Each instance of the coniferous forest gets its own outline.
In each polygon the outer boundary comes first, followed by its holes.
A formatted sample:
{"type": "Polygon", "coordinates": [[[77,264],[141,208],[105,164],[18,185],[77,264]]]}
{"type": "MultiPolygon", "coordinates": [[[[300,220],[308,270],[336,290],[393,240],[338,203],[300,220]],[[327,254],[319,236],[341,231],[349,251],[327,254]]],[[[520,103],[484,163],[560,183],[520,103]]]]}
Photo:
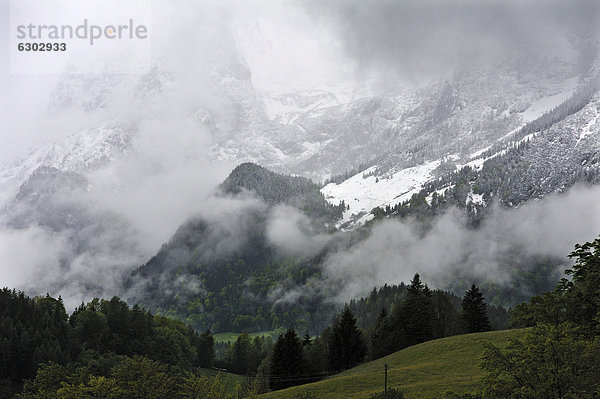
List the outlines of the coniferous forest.
{"type": "MultiPolygon", "coordinates": [[[[41,398],[108,398],[227,397],[222,395],[241,395],[252,397],[261,393],[315,381],[419,343],[452,335],[506,328],[507,319],[500,310],[490,312],[483,293],[474,283],[461,298],[439,290],[430,290],[417,273],[407,285],[387,285],[373,290],[370,296],[348,303],[319,335],[312,336],[290,328],[275,339],[268,337],[251,337],[245,332],[227,345],[222,355],[216,357],[214,337],[209,331],[200,333],[178,320],[152,314],[136,305],[130,307],[118,298],[93,300],[79,306],[68,316],[60,297],[29,297],[23,293],[7,289],[0,290],[1,376],[2,397],[41,398]],[[224,371],[244,376],[232,389],[224,371]],[[215,376],[215,370],[221,370],[222,374],[215,376]]],[[[489,398],[524,397],[530,398],[591,397],[598,394],[600,386],[596,377],[600,372],[599,322],[600,312],[600,239],[577,246],[570,256],[575,262],[554,290],[534,297],[510,311],[510,328],[530,328],[522,339],[513,340],[505,349],[488,344],[481,364],[488,376],[478,397],[489,398]]]]}

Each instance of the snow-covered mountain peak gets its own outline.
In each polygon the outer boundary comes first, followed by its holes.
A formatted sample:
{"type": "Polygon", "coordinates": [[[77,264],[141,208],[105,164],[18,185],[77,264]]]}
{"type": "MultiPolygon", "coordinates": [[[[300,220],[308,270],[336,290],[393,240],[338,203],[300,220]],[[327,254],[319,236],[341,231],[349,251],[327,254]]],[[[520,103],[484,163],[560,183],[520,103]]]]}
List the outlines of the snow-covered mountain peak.
{"type": "Polygon", "coordinates": [[[118,127],[108,125],[95,128],[89,128],[76,132],[61,140],[55,142],[48,146],[35,149],[25,157],[4,167],[0,172],[0,185],[5,193],[11,193],[36,171],[42,171],[46,168],[53,168],[57,170],[68,172],[85,172],[105,165],[117,157],[126,153],[132,135],[118,127]]]}

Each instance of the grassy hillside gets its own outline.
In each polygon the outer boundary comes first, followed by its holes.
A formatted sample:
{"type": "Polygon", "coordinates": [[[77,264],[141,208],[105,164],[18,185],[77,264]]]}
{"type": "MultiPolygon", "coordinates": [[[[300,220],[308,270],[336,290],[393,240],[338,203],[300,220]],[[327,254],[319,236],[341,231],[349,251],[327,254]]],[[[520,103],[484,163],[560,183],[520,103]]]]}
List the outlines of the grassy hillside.
{"type": "Polygon", "coordinates": [[[484,340],[504,347],[510,338],[521,337],[525,330],[521,329],[462,335],[431,341],[408,348],[372,362],[367,363],[319,382],[261,395],[264,399],[296,399],[299,394],[311,393],[311,398],[369,398],[371,394],[384,390],[384,364],[388,362],[388,386],[404,391],[408,399],[425,398],[441,398],[446,391],[451,390],[457,393],[474,392],[481,388],[481,378],[485,375],[480,366],[484,340]]]}
{"type": "Polygon", "coordinates": [[[224,382],[226,387],[226,392],[231,395],[237,393],[238,389],[238,385],[244,385],[246,377],[230,373],[224,372],[212,369],[203,368],[198,371],[202,375],[210,378],[214,378],[218,376],[220,380],[224,382]]]}

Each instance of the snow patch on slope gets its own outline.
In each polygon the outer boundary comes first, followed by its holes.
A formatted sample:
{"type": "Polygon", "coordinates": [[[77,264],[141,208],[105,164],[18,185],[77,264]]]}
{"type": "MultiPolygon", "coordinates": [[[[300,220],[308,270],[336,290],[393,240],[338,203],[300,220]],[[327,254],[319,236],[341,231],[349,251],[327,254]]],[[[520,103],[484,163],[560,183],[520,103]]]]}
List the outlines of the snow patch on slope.
{"type": "Polygon", "coordinates": [[[470,203],[476,205],[483,205],[485,202],[482,194],[477,194],[471,191],[467,196],[466,201],[466,206],[470,203]]]}
{"type": "Polygon", "coordinates": [[[437,160],[381,176],[376,176],[377,165],[355,175],[339,184],[331,183],[321,189],[327,201],[337,206],[342,200],[350,208],[345,211],[340,225],[344,225],[349,223],[362,224],[374,217],[369,212],[376,207],[393,206],[409,199],[414,194],[420,191],[424,184],[434,179],[433,171],[440,165],[441,161],[437,160]]]}

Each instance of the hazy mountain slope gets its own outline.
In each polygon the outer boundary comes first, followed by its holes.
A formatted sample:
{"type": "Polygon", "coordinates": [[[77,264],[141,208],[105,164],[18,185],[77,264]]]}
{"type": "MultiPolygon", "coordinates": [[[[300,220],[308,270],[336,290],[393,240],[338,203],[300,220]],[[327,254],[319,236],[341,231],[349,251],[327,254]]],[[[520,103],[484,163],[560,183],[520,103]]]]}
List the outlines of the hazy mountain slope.
{"type": "MultiPolygon", "coordinates": [[[[356,167],[361,163],[377,161],[380,167],[397,169],[440,158],[448,154],[468,155],[487,146],[517,127],[556,105],[577,87],[578,79],[583,76],[578,67],[576,53],[567,55],[560,59],[511,60],[503,64],[471,68],[455,75],[453,79],[435,83],[417,90],[404,90],[396,95],[380,95],[340,100],[332,93],[322,92],[293,93],[277,98],[259,97],[252,86],[250,70],[241,56],[225,57],[216,51],[206,56],[214,63],[198,87],[197,98],[192,98],[188,117],[194,118],[209,131],[214,143],[210,153],[217,159],[258,162],[277,171],[300,174],[321,180],[330,175],[341,173],[356,167]],[[203,100],[207,95],[213,98],[210,102],[203,100]]],[[[50,102],[54,112],[76,109],[89,113],[103,109],[111,119],[112,128],[134,135],[141,114],[131,119],[132,106],[116,108],[120,103],[133,104],[134,108],[152,110],[164,95],[182,83],[166,63],[159,63],[147,74],[138,78],[109,76],[101,79],[73,75],[60,81],[50,102]]],[[[54,151],[57,157],[67,158],[78,149],[61,144],[54,151]]],[[[29,156],[29,161],[60,167],[36,156],[29,156]]],[[[87,145],[98,147],[93,141],[87,145]]]]}
{"type": "Polygon", "coordinates": [[[113,126],[101,126],[103,127],[83,129],[47,146],[43,146],[32,151],[25,157],[0,169],[0,202],[9,200],[11,196],[15,194],[18,188],[33,172],[41,167],[51,167],[67,172],[83,173],[106,165],[117,157],[126,153],[131,138],[129,134],[120,128],[113,126]]]}
{"type": "Polygon", "coordinates": [[[373,216],[368,214],[375,206],[386,208],[408,201],[415,194],[427,196],[429,203],[434,192],[438,195],[457,196],[457,205],[463,207],[469,203],[476,205],[489,202],[492,196],[498,197],[504,205],[517,206],[532,198],[539,199],[551,193],[564,191],[577,182],[595,183],[598,179],[598,146],[600,142],[600,126],[597,120],[599,102],[598,83],[595,79],[586,83],[571,96],[566,98],[519,129],[514,130],[496,140],[493,144],[468,156],[454,154],[447,156],[436,162],[427,162],[409,169],[386,171],[385,167],[373,166],[340,183],[331,183],[321,190],[333,204],[343,200],[351,207],[344,214],[344,221],[365,221],[373,216]],[[473,176],[467,178],[472,184],[466,188],[458,184],[464,173],[451,174],[465,167],[472,169],[473,176]]]}
{"type": "MultiPolygon", "coordinates": [[[[407,91],[397,96],[375,96],[368,98],[360,98],[352,102],[315,110],[309,109],[301,115],[292,114],[293,118],[281,116],[280,120],[293,120],[287,124],[302,127],[296,141],[310,143],[320,143],[319,151],[305,160],[298,160],[294,168],[295,173],[312,174],[319,171],[322,176],[344,172],[362,163],[377,161],[386,168],[413,166],[425,160],[438,159],[447,154],[469,154],[483,148],[522,124],[556,105],[570,94],[577,85],[578,72],[574,69],[574,59],[558,60],[516,60],[487,68],[474,67],[455,76],[452,80],[439,82],[415,91],[407,91]],[[543,68],[547,72],[540,76],[537,72],[543,68]]],[[[273,144],[283,149],[285,143],[279,144],[276,138],[273,144]]]]}
{"type": "Polygon", "coordinates": [[[88,180],[78,173],[61,171],[52,167],[38,167],[21,186],[17,195],[0,212],[0,230],[3,239],[13,243],[11,250],[18,254],[23,266],[24,287],[37,293],[42,283],[46,292],[61,292],[64,298],[68,298],[70,307],[80,298],[83,292],[92,295],[100,295],[108,292],[113,295],[121,293],[121,282],[128,270],[128,263],[139,259],[140,250],[136,238],[137,231],[120,215],[89,203],[86,197],[89,186],[88,180]]]}
{"type": "Polygon", "coordinates": [[[549,119],[557,121],[548,125],[532,123],[533,128],[525,127],[523,133],[517,134],[516,138],[525,137],[483,154],[481,160],[469,163],[468,182],[467,188],[457,187],[460,174],[455,174],[432,184],[426,191],[427,195],[443,190],[447,196],[456,196],[458,203],[481,205],[497,199],[506,206],[518,206],[532,199],[540,199],[552,193],[565,191],[578,182],[594,184],[600,182],[600,127],[597,116],[600,111],[600,94],[596,85],[592,96],[583,96],[580,102],[577,96],[570,103],[574,107],[559,107],[543,116],[540,120],[549,119]],[[462,194],[456,193],[460,189],[462,194]]]}
{"type": "Polygon", "coordinates": [[[39,167],[29,177],[26,182],[22,184],[16,196],[2,212],[6,223],[17,228],[25,228],[34,223],[48,228],[53,231],[61,231],[70,227],[79,227],[89,222],[85,215],[85,210],[74,202],[62,201],[57,197],[76,191],[83,192],[87,189],[88,183],[83,176],[73,172],[62,172],[55,168],[49,167],[39,167]]]}
{"type": "Polygon", "coordinates": [[[271,206],[278,204],[286,204],[297,208],[316,222],[323,224],[331,223],[340,218],[344,208],[343,204],[333,206],[327,203],[319,190],[319,186],[305,178],[297,176],[286,176],[274,173],[258,165],[250,163],[244,163],[235,168],[222,184],[221,188],[225,194],[238,194],[244,191],[249,191],[255,194],[267,204],[271,206]]]}
{"type": "Polygon", "coordinates": [[[188,104],[177,112],[194,121],[207,132],[212,142],[209,156],[222,160],[259,163],[278,172],[298,174],[322,181],[329,176],[345,172],[362,164],[377,165],[381,170],[390,172],[455,155],[466,164],[470,155],[489,146],[499,139],[563,101],[591,71],[581,66],[577,51],[567,52],[559,59],[513,59],[487,66],[474,66],[455,74],[452,79],[433,83],[421,89],[404,89],[400,92],[339,99],[334,93],[316,90],[271,98],[258,96],[251,82],[251,72],[241,55],[232,50],[231,38],[226,37],[207,49],[205,70],[199,81],[186,86],[186,77],[177,75],[173,66],[164,61],[158,62],[149,73],[140,77],[109,76],[100,78],[76,75],[67,76],[60,81],[50,101],[54,113],[75,109],[90,115],[101,112],[100,127],[89,128],[114,130],[113,139],[86,130],[74,134],[69,141],[78,143],[58,142],[51,149],[41,149],[2,172],[3,180],[21,170],[19,183],[37,167],[45,164],[67,170],[67,166],[78,171],[99,159],[109,159],[129,145],[143,119],[165,111],[159,106],[173,94],[188,97],[188,104]],[[96,151],[86,154],[81,146],[94,147],[96,151]]]}
{"type": "MultiPolygon", "coordinates": [[[[290,206],[299,206],[315,221],[323,221],[326,216],[334,222],[341,212],[327,204],[315,185],[304,178],[279,175],[254,164],[243,164],[234,169],[221,186],[222,196],[219,200],[226,209],[216,215],[195,217],[180,226],[172,238],[145,264],[132,275],[127,284],[133,299],[160,311],[185,319],[198,329],[210,329],[214,331],[256,331],[300,323],[306,328],[317,331],[328,321],[328,310],[332,305],[323,304],[324,296],[320,293],[310,298],[286,299],[287,292],[306,283],[309,278],[318,274],[320,261],[329,240],[317,230],[312,232],[312,225],[296,219],[297,210],[290,206]],[[316,242],[303,253],[288,254],[275,236],[278,226],[285,218],[307,234],[316,234],[316,242]]],[[[302,245],[291,237],[290,245],[302,245]]]]}

